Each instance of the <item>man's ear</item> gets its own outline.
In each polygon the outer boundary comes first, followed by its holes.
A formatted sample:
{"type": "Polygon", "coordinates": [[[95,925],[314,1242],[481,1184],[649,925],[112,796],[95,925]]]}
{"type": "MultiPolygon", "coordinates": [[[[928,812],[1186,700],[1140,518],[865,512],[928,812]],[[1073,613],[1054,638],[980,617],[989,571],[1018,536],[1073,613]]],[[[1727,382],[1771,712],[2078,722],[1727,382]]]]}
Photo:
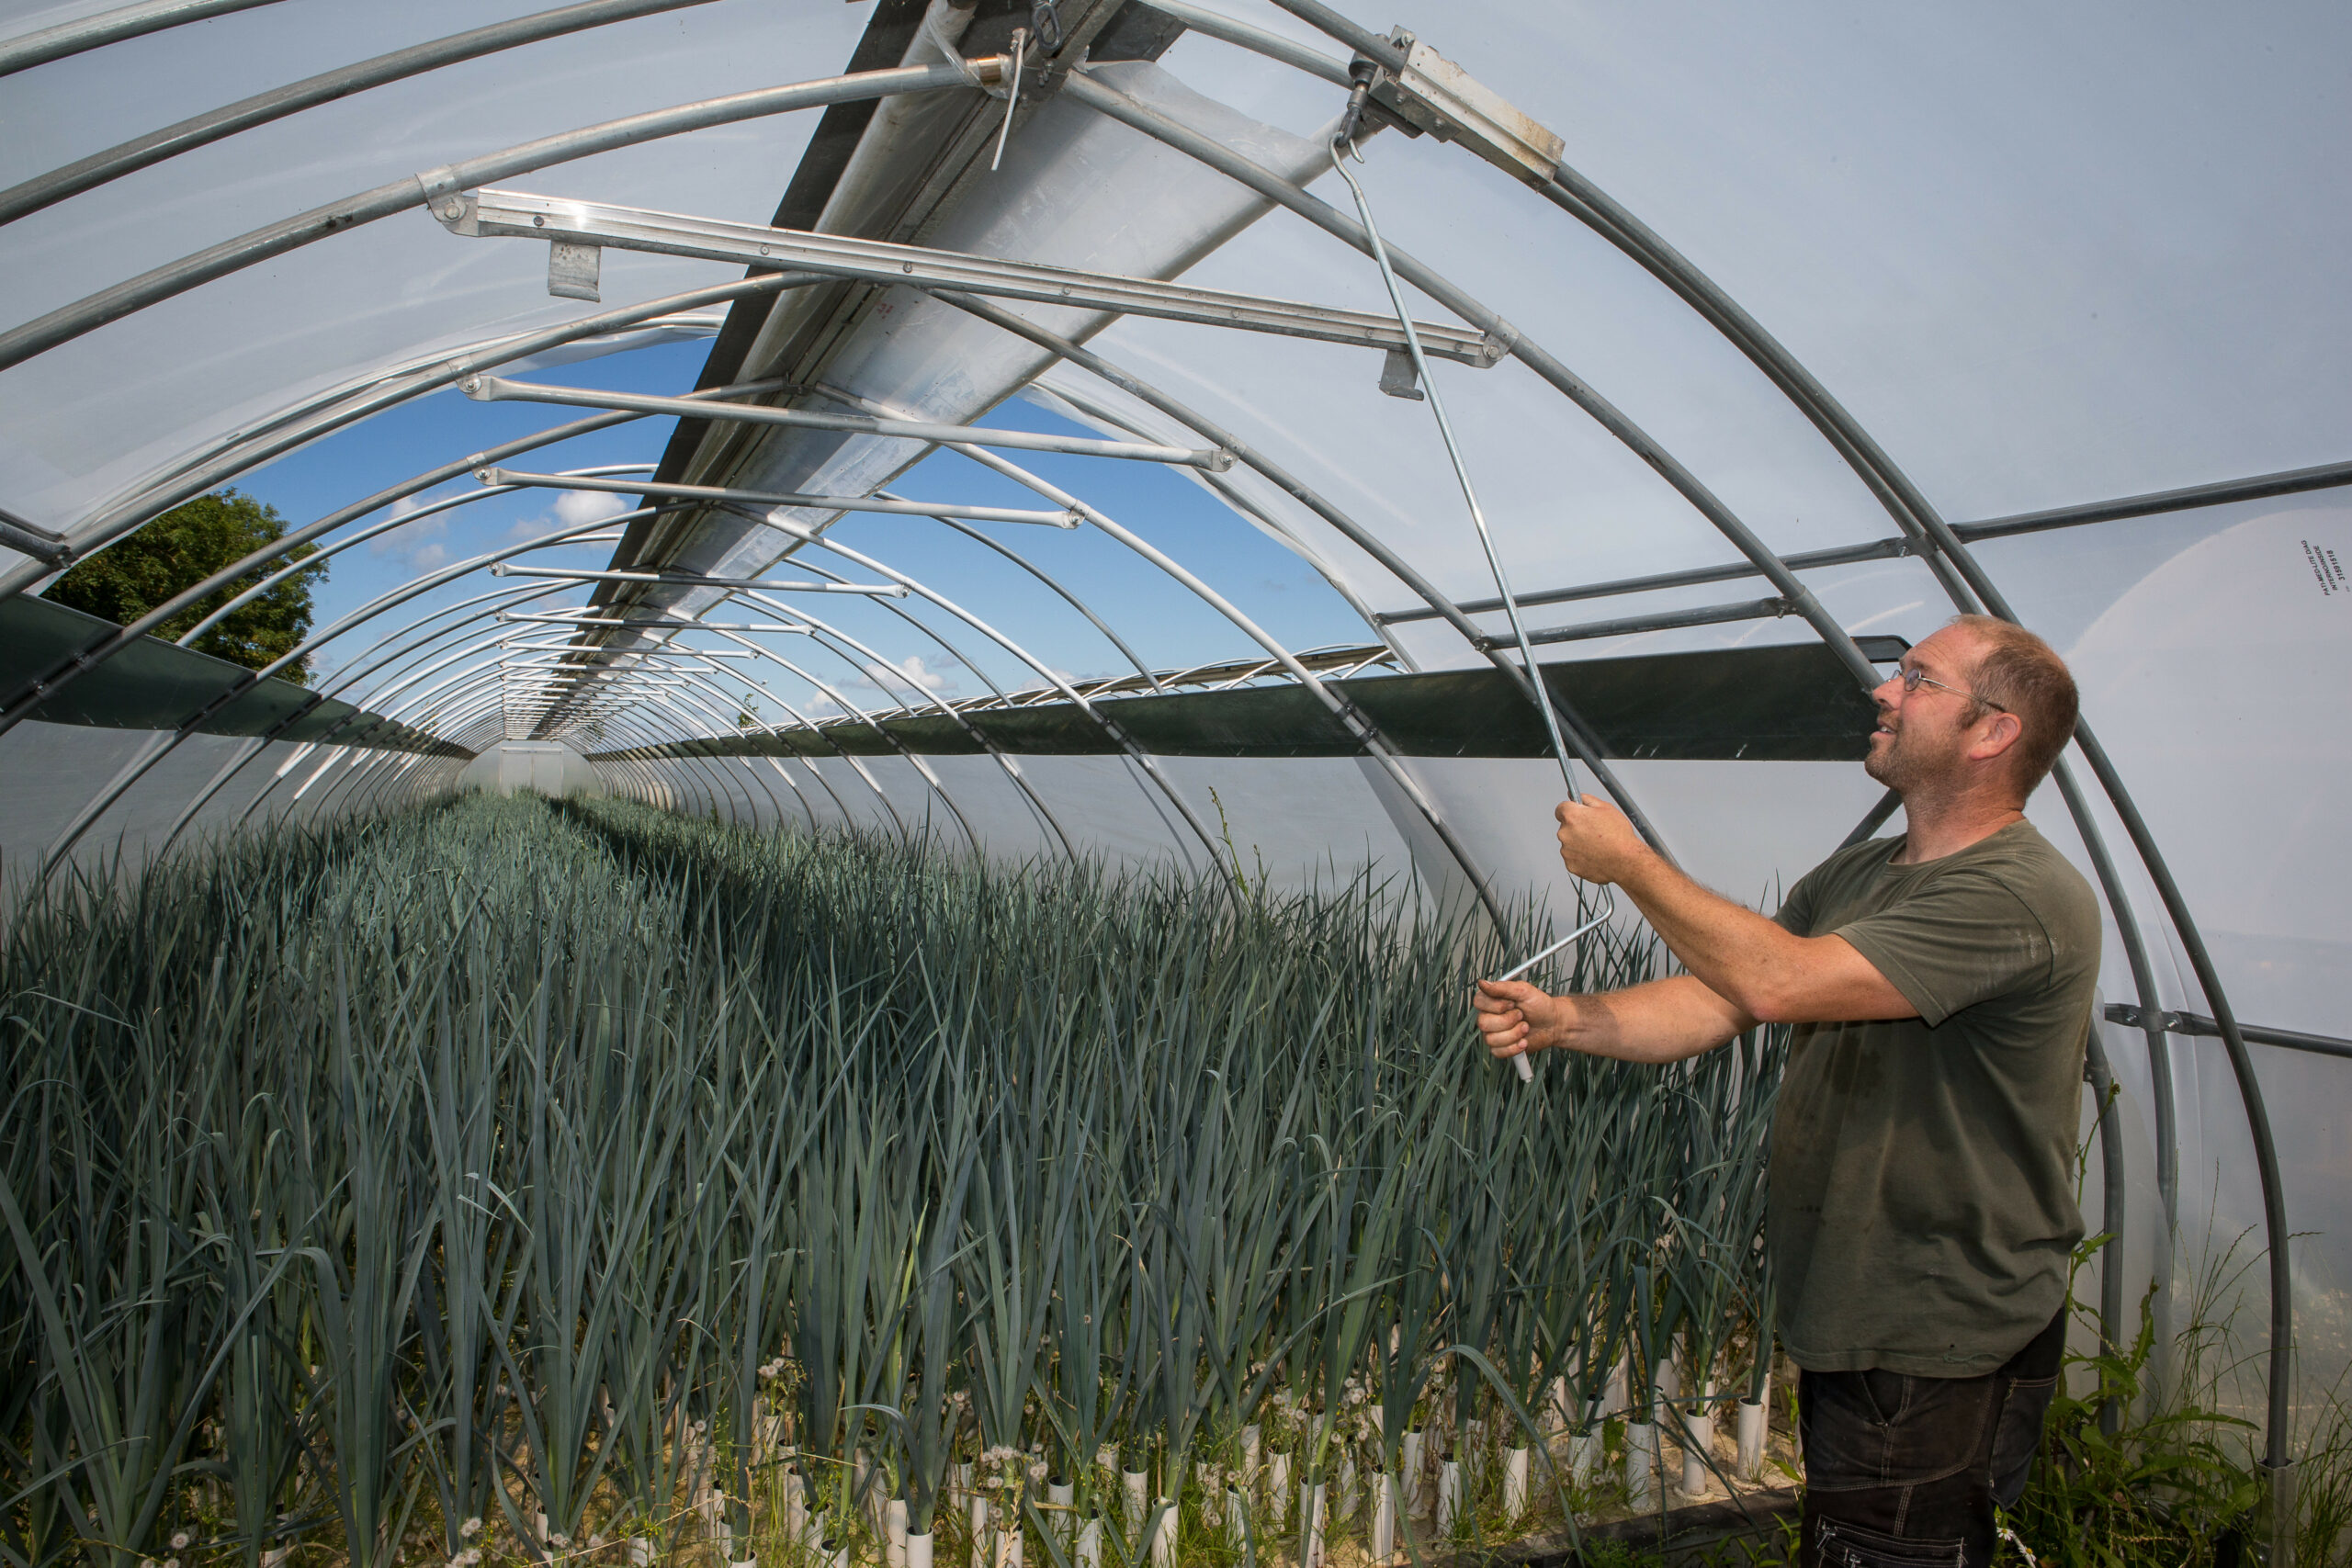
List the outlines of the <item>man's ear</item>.
{"type": "Polygon", "coordinates": [[[1988,760],[1998,757],[2008,751],[2022,737],[2022,723],[2015,715],[1993,710],[1978,725],[1979,733],[1970,745],[1968,754],[1973,760],[1988,760]]]}

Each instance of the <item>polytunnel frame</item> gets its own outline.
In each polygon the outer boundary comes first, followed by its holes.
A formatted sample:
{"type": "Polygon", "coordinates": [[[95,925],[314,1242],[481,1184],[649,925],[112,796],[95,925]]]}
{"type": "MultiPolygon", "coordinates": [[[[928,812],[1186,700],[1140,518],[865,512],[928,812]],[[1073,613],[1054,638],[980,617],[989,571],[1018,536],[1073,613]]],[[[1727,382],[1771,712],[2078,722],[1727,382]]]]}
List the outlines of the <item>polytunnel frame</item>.
{"type": "MultiPolygon", "coordinates": [[[[1758,367],[1822,433],[1907,536],[1928,547],[1919,552],[1957,609],[1987,611],[2013,624],[2023,624],[1964,544],[1892,459],[1801,363],[1696,267],[1563,162],[1537,189],[1659,277],[1758,367]]],[[[2258,1078],[2218,974],[2167,863],[2117,771],[2086,723],[2078,719],[2075,739],[2138,852],[2215,1013],[2252,1134],[2265,1213],[2271,1301],[2264,1469],[2270,1473],[2273,1540],[2285,1542],[2291,1562],[2292,1458],[2285,1451],[2291,1424],[2292,1285],[2282,1178],[2258,1078]]],[[[1612,405],[1539,348],[1511,332],[1510,353],[1569,398],[1676,489],[1765,575],[1868,688],[1880,683],[1866,659],[1788,568],[1691,475],[1612,405]]],[[[1114,89],[1073,71],[1063,88],[1089,106],[1241,183],[1364,253],[1372,250],[1361,227],[1295,185],[1114,89]]],[[[1403,50],[1315,0],[1272,0],[1278,6],[1351,49],[1368,67],[1401,72],[1403,50]]],[[[1396,272],[1473,325],[1501,333],[1508,325],[1444,278],[1389,246],[1396,272]]],[[[2075,817],[2086,844],[2101,831],[2086,809],[2075,817]]],[[[2132,945],[2138,928],[2120,917],[2119,935],[2132,945]]],[[[2102,877],[2103,890],[2113,908],[2122,889],[2102,877]]],[[[2143,1016],[2154,1014],[2155,997],[2143,995],[2143,1016]]]]}
{"type": "MultiPolygon", "coordinates": [[[[247,763],[258,758],[288,727],[284,721],[260,736],[253,737],[217,770],[213,778],[193,795],[157,845],[155,854],[165,853],[190,822],[247,763]]],[[[428,616],[410,625],[362,653],[338,672],[336,681],[321,686],[317,696],[322,700],[371,674],[394,672],[388,668],[421,651],[419,646],[482,616],[471,616],[377,658],[386,645],[437,616],[428,616]]],[[[265,785],[239,814],[239,827],[290,768],[321,745],[350,748],[357,743],[357,735],[338,741],[337,733],[346,727],[357,727],[359,736],[394,714],[359,712],[345,717],[325,735],[300,745],[281,767],[271,785],[265,785]]],[[[375,703],[402,689],[398,682],[369,695],[375,703]]],[[[520,602],[510,592],[483,597],[520,602]]]]}
{"type": "MultiPolygon", "coordinates": [[[[1959,536],[1843,408],[1776,342],[1683,257],[1565,164],[1536,188],[1657,276],[1747,355],[1809,418],[1889,513],[1958,609],[1982,607],[2016,624],[2017,615],[1959,536]]],[[[2287,1367],[2292,1342],[2292,1304],[2282,1185],[2265,1108],[2245,1039],[2191,914],[2145,821],[2086,723],[2075,737],[2141,859],[2213,1011],[2254,1135],[2270,1258],[2272,1315],[2265,1469],[2270,1472],[2275,1528],[2291,1494],[2287,1367]]],[[[401,183],[225,243],[0,335],[0,368],[101,323],[332,231],[421,203],[401,183]]],[[[1727,536],[1865,684],[1876,684],[1875,672],[1793,576],[1790,562],[1762,545],[1674,460],[1558,363],[1523,342],[1511,351],[1647,462],[1727,536]]],[[[435,172],[417,182],[424,201],[503,163],[532,166],[780,108],[741,109],[743,100],[810,93],[786,107],[865,96],[874,77],[908,75],[903,68],[716,100],[570,132],[435,172]],[[854,80],[857,91],[813,96],[854,80]],[[734,105],[738,112],[711,114],[713,105],[734,105]]],[[[1187,153],[1364,250],[1348,221],[1300,189],[1075,72],[1060,84],[1090,106],[1187,153]]],[[[2062,772],[2061,784],[2132,958],[2142,1024],[2157,1056],[2167,1033],[2134,919],[2088,804],[2062,772]]],[[[1396,46],[1312,0],[1276,0],[1277,5],[1354,50],[1372,71],[1402,63],[1396,46]]],[[[59,566],[147,521],[150,514],[115,522],[114,533],[54,536],[51,548],[0,579],[0,598],[11,596],[59,566]]],[[[1265,47],[1271,36],[1235,22],[1207,31],[1328,80],[1330,73],[1298,46],[1265,47]]],[[[879,92],[955,86],[986,65],[1003,74],[1003,57],[915,71],[925,79],[879,92]]],[[[1493,314],[1462,310],[1455,301],[1476,304],[1399,254],[1397,271],[1474,323],[1493,314]]]]}
{"type": "MultiPolygon", "coordinates": [[[[225,694],[209,699],[171,732],[155,731],[141,751],[123,763],[114,778],[86,803],[44,854],[42,881],[63,863],[85,833],[164,758],[201,730],[202,722],[227,703],[282,669],[397,605],[496,560],[538,548],[556,547],[577,541],[576,536],[610,528],[616,519],[609,518],[573,525],[431,571],[357,608],[322,632],[309,637],[264,669],[241,675],[225,694]]],[[[322,689],[299,710],[278,723],[263,739],[273,739],[326,697],[322,689]]],[[[246,761],[261,753],[258,749],[249,752],[246,761]]]]}
{"type": "MultiPolygon", "coordinates": [[[[421,652],[435,639],[484,616],[502,615],[509,606],[557,591],[550,589],[502,589],[449,605],[419,617],[370,646],[336,672],[335,680],[321,687],[322,694],[347,688],[364,676],[383,671],[421,652]],[[488,604],[494,607],[428,633],[419,629],[442,616],[488,604]],[[390,646],[414,633],[416,639],[396,648],[390,646]]],[[[231,759],[184,810],[158,847],[158,855],[167,850],[200,810],[246,766],[257,760],[277,731],[274,731],[240,756],[231,759]]],[[[242,828],[301,758],[320,746],[336,744],[330,735],[302,744],[269,784],[263,787],[242,808],[232,828],[242,828]]],[[[356,714],[342,723],[355,724],[364,716],[356,714]]]]}
{"type": "MultiPolygon", "coordinates": [[[[1079,853],[1065,829],[1012,758],[952,705],[910,679],[908,687],[946,716],[999,763],[1001,771],[1046,827],[1067,858],[1076,860],[1079,853]]],[[[840,656],[825,640],[829,637],[862,653],[880,669],[894,669],[886,656],[803,609],[789,612],[807,623],[810,637],[840,656]]],[[[893,601],[877,599],[875,603],[922,633],[993,690],[997,690],[990,677],[944,637],[893,601]]],[[[737,644],[759,657],[766,657],[813,685],[818,682],[775,650],[752,640],[749,636],[721,627],[709,627],[711,634],[737,644]]],[[[930,779],[930,768],[917,761],[917,754],[899,747],[902,754],[930,779]]],[[[790,713],[791,708],[762,684],[748,682],[790,713]]],[[[818,567],[802,563],[806,569],[829,577],[836,575],[818,567]]],[[[756,591],[746,591],[731,597],[753,598],[756,591]]],[[[782,733],[778,726],[767,726],[770,735],[782,733]]],[[[965,824],[968,837],[971,829],[958,810],[958,821],[965,824]]],[[[976,850],[979,840],[972,839],[976,850]]]]}

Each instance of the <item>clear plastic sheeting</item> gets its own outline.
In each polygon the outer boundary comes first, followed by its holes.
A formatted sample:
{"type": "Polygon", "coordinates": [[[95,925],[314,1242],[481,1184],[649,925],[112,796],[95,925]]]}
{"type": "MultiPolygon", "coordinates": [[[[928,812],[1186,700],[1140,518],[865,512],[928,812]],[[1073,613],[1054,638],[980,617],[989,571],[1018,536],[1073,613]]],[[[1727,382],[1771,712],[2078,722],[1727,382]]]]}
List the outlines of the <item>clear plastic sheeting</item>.
{"type": "MultiPolygon", "coordinates": [[[[10,513],[61,532],[164,468],[302,397],[496,337],[587,313],[546,293],[542,247],[458,244],[421,209],[356,229],[107,325],[0,376],[0,495],[10,513]]],[[[345,196],[479,154],[622,116],[842,72],[866,20],[860,9],[721,0],[526,46],[368,91],[173,159],[8,224],[0,265],[13,324],[209,246],[345,196]]],[[[546,6],[429,0],[392,7],[292,1],[164,31],[0,79],[9,134],[0,140],[0,184],[12,185],[173,121],[325,70],[546,6]]],[[[602,155],[536,176],[547,190],[765,222],[818,118],[805,113],[759,119],[602,155]]],[[[715,278],[698,264],[616,253],[605,261],[604,289],[612,300],[656,298],[715,278]]],[[[0,17],[0,38],[36,29],[64,13],[56,7],[9,6],[0,17]]]]}
{"type": "MultiPolygon", "coordinates": [[[[2301,1300],[2303,1386],[2326,1387],[2346,1363],[2352,1232],[2332,1123],[2352,1034],[2352,838],[2332,788],[2352,762],[2339,674],[2352,656],[2352,470],[2228,501],[2154,503],[2024,530],[2019,515],[2346,462],[2352,298],[2340,285],[2352,12],[2099,6],[1883,10],[1355,1],[1356,22],[1407,28],[1564,141],[1566,160],[1773,336],[1901,472],[1867,479],[1781,383],[1627,250],[1462,146],[1382,129],[1359,172],[1390,249],[1490,312],[1513,357],[1432,367],[1544,661],[1928,636],[1954,612],[1956,577],[1895,493],[1906,480],[2014,610],[2075,664],[2085,712],[2210,953],[2271,1116],[2301,1300]]],[[[1115,697],[1142,690],[1320,692],[1319,671],[1485,671],[1507,626],[1437,430],[1381,349],[1043,303],[796,278],[534,352],[499,372],[672,398],[699,389],[648,345],[712,340],[701,386],[796,407],[1218,448],[1234,462],[1133,475],[1111,459],[948,451],[910,438],[642,419],[595,462],[723,490],[1069,512],[1074,530],[845,515],[839,506],[584,495],[508,514],[396,585],[344,604],[373,660],[339,696],[476,750],[476,760],[26,720],[0,734],[6,881],[272,821],[376,810],[457,787],[607,792],[739,822],[920,835],[994,856],[1164,861],[1292,886],[1369,874],[1443,902],[1578,908],[1550,840],[1558,771],[1465,733],[1455,754],[1403,754],[1333,697],[1351,755],[1155,754],[1118,729],[1115,697]],[[1051,705],[1097,749],[1007,746],[963,720],[1051,705]],[[584,649],[559,679],[503,674],[523,637],[584,649]],[[793,731],[811,755],[693,755],[685,742],[793,731]],[[493,580],[490,559],[639,577],[493,580]],[[937,718],[931,753],[867,720],[937,718]],[[821,581],[910,590],[890,601],[808,592],[821,581]],[[148,755],[160,759],[89,822],[85,809],[148,755]]],[[[1356,217],[1324,148],[1348,92],[1319,73],[1112,6],[1062,2],[1097,56],[1031,70],[1016,103],[979,75],[854,113],[808,107],[555,164],[503,183],[535,194],[759,225],[785,202],[825,231],[1386,315],[1374,260],[1292,207],[1356,217]],[[1272,178],[1250,189],[1175,144],[1189,134],[1272,178]],[[1177,128],[1148,136],[1104,107],[1177,128]]],[[[193,288],[0,370],[0,522],[67,537],[319,400],[531,333],[743,281],[740,266],[605,246],[596,303],[549,295],[548,245],[456,236],[414,207],[193,288]]],[[[999,58],[1029,6],[714,0],[503,51],[328,102],[0,224],[0,332],[321,203],[578,126],[847,72],[999,58]]],[[[0,188],[235,98],[526,12],[526,5],[283,0],[0,76],[0,188]]],[[[2121,1090],[2125,1298],[2176,1314],[2203,1257],[2261,1246],[2266,1213],[2244,1099],[2221,1040],[2177,1018],[2155,1053],[2130,1021],[2101,1025],[2121,1090]]],[[[1842,840],[1880,795],[1852,761],[1759,760],[1592,758],[1695,875],[1761,907],[1842,840]]],[[[2197,1021],[2222,1013],[2121,807],[2077,755],[2089,838],[2049,785],[2030,813],[2089,872],[2103,844],[2154,987],[2145,998],[2111,920],[2104,998],[2197,1021]]],[[[448,394],[412,423],[368,423],[442,502],[479,466],[562,467],[448,394]]],[[[1221,10],[1344,67],[1350,50],[1265,0],[1221,0],[1221,10]]],[[[0,44],[104,7],[0,3],[0,44]]],[[[8,670],[3,705],[70,671],[8,670]]],[[[1437,292],[1406,288],[1418,318],[1459,324],[1437,292]]],[[[294,524],[379,492],[371,479],[294,524]]],[[[2241,1322],[2260,1333],[2260,1268],[2241,1322]]]]}

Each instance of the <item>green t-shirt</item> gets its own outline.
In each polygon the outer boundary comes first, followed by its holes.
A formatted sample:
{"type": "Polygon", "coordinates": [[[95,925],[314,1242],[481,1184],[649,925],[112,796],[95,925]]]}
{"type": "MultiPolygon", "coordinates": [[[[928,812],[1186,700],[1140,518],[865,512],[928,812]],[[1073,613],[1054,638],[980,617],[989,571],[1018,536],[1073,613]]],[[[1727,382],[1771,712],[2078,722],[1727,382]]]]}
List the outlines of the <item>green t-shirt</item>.
{"type": "Polygon", "coordinates": [[[1993,1372],[2049,1323],[2064,1303],[2069,1256],[2083,1234],[2074,1175],[2083,1065],[2100,950],[2100,909],[2086,881],[2023,820],[1950,855],[1914,865],[1891,864],[1905,840],[1874,840],[1839,851],[1795,885],[1776,919],[1799,936],[1835,934],[1852,943],[1920,1012],[1910,1020],[1798,1025],[1776,1110],[1770,1157],[1768,1237],[1777,1282],[1779,1331],[1792,1360],[1817,1372],[1877,1369],[1912,1375],[1962,1377],[1993,1372]]]}

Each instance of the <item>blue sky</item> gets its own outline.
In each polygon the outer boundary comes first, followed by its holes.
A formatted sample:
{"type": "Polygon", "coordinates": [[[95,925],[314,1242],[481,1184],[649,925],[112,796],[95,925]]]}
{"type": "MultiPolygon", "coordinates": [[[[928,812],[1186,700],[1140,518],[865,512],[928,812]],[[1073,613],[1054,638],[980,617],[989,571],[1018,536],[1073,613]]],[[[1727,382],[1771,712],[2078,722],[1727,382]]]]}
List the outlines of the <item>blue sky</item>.
{"type": "MultiPolygon", "coordinates": [[[[1197,573],[1294,649],[1370,640],[1363,623],[1307,566],[1176,470],[1157,464],[1046,454],[1019,454],[1027,468],[1089,502],[1197,573]]],[[[478,403],[448,389],[390,411],[259,469],[239,485],[299,525],[484,447],[582,418],[584,411],[518,402],[478,403]]],[[[995,626],[1057,671],[1083,677],[1124,671],[1127,661],[1087,621],[1011,561],[928,519],[858,514],[838,525],[833,536],[930,584],[995,626]]],[[[1180,666],[1254,655],[1257,648],[1227,620],[1158,569],[1099,530],[976,524],[1083,597],[1153,667],[1180,666]]],[[[421,575],[504,544],[622,510],[621,498],[538,490],[498,495],[423,518],[339,553],[316,597],[318,629],[421,575]]],[[[915,680],[947,696],[977,695],[986,682],[956,657],[961,654],[1005,689],[1036,684],[1036,675],[1006,651],[942,611],[910,599],[901,607],[943,635],[952,652],[885,606],[831,595],[810,608],[900,668],[890,674],[821,657],[811,667],[863,707],[886,689],[904,699],[915,680]]],[[[691,388],[708,348],[698,341],[660,344],[529,373],[527,379],[674,396],[691,388]]],[[[582,435],[509,460],[510,467],[545,472],[658,460],[673,422],[652,417],[582,435]]],[[[893,491],[924,500],[1035,509],[1045,504],[1032,492],[950,452],[919,464],[893,491]]],[[[342,639],[318,663],[331,672],[402,621],[488,592],[494,581],[477,571],[342,639]]],[[[1095,435],[1050,412],[1016,399],[982,422],[1002,427],[1095,435]]],[[[532,564],[602,568],[612,547],[603,543],[533,553],[532,564]]],[[[469,476],[424,491],[401,510],[478,490],[469,476]]],[[[777,694],[801,706],[809,689],[785,677],[777,694]]],[[[535,609],[583,603],[582,591],[553,593],[535,609]]],[[[825,556],[823,563],[864,581],[873,575],[825,556]]],[[[342,537],[387,517],[380,509],[338,534],[342,537]]],[[[797,662],[809,645],[789,637],[797,662]]]]}

